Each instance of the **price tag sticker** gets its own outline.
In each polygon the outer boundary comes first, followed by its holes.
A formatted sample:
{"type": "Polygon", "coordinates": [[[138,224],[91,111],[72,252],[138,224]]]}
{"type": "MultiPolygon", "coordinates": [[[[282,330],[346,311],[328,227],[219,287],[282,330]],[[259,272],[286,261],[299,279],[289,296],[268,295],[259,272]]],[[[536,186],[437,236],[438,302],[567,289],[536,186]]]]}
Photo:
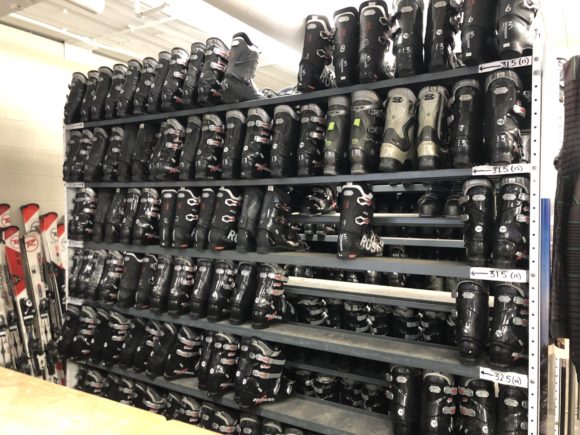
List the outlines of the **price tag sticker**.
{"type": "Polygon", "coordinates": [[[525,56],[518,58],[505,60],[492,62],[480,65],[478,69],[479,69],[479,73],[486,73],[502,69],[509,69],[526,67],[532,65],[532,56],[525,56]]]}
{"type": "Polygon", "coordinates": [[[531,164],[510,164],[512,165],[494,166],[487,165],[481,166],[477,166],[472,168],[472,175],[477,176],[484,176],[505,175],[514,174],[531,173],[531,164]]]}
{"type": "Polygon", "coordinates": [[[528,376],[525,374],[510,372],[503,372],[494,370],[490,368],[484,367],[480,367],[480,379],[488,380],[500,384],[507,385],[516,387],[527,388],[528,386],[528,376]]]}
{"type": "Polygon", "coordinates": [[[68,247],[71,248],[83,248],[84,245],[82,241],[68,240],[68,247]]]}
{"type": "Polygon", "coordinates": [[[67,188],[83,188],[85,187],[85,183],[83,182],[67,182],[65,184],[67,188]]]}
{"type": "Polygon", "coordinates": [[[493,281],[507,281],[523,283],[528,282],[528,271],[516,269],[502,269],[490,268],[472,267],[470,270],[470,278],[475,279],[493,281]]]}
{"type": "Polygon", "coordinates": [[[84,304],[84,300],[82,299],[73,297],[69,297],[67,300],[67,304],[81,306],[84,304]]]}

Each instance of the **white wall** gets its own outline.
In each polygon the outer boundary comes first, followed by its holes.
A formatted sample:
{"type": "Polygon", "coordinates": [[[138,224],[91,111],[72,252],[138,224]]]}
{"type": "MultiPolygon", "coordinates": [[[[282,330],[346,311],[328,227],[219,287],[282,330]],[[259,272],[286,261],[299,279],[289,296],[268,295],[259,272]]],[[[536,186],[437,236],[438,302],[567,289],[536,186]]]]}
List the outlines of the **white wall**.
{"type": "Polygon", "coordinates": [[[61,215],[64,211],[64,191],[62,179],[63,137],[63,109],[71,76],[74,71],[86,72],[101,65],[113,65],[114,61],[80,49],[74,49],[57,42],[0,24],[0,202],[11,203],[13,223],[21,224],[19,205],[33,201],[41,205],[41,212],[55,211],[61,215]]]}

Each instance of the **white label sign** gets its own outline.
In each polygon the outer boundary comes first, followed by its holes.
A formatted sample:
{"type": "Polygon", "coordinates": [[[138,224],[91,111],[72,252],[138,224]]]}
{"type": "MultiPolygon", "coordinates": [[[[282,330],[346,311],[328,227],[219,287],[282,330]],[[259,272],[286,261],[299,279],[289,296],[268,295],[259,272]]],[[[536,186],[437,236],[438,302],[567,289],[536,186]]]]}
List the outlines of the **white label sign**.
{"type": "Polygon", "coordinates": [[[83,188],[85,187],[85,183],[83,182],[67,182],[65,184],[67,188],[83,188]]]}
{"type": "Polygon", "coordinates": [[[82,241],[68,240],[68,244],[69,248],[83,248],[83,243],[82,241]]]}
{"type": "Polygon", "coordinates": [[[489,176],[498,175],[505,175],[514,174],[531,173],[531,164],[510,164],[512,165],[494,166],[487,165],[481,166],[477,166],[472,168],[472,175],[476,176],[479,175],[485,175],[489,176]]]}
{"type": "Polygon", "coordinates": [[[81,306],[84,304],[84,300],[82,299],[77,298],[73,297],[69,297],[67,300],[67,304],[78,305],[76,306],[81,306]]]}
{"type": "Polygon", "coordinates": [[[526,67],[532,65],[532,56],[527,56],[514,59],[504,60],[487,63],[479,66],[479,73],[485,73],[490,72],[501,69],[506,69],[526,67]]]}
{"type": "Polygon", "coordinates": [[[493,281],[507,281],[524,283],[528,281],[528,270],[510,269],[482,268],[483,267],[472,267],[470,270],[470,278],[475,279],[493,281]]]}
{"type": "Polygon", "coordinates": [[[503,372],[494,370],[490,368],[484,367],[480,367],[480,378],[482,379],[491,381],[500,384],[513,386],[517,387],[528,388],[528,376],[525,374],[516,373],[512,372],[503,372]]]}
{"type": "Polygon", "coordinates": [[[79,122],[79,123],[70,124],[65,126],[65,129],[68,130],[80,129],[84,128],[84,124],[83,122],[79,122]]]}

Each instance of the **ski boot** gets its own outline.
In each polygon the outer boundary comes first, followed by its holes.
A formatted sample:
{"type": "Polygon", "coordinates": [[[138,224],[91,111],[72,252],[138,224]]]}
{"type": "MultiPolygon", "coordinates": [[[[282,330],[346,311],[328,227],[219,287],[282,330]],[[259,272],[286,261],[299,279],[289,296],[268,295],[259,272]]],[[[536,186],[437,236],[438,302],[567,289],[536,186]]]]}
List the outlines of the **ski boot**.
{"type": "Polygon", "coordinates": [[[318,374],[312,382],[313,386],[314,395],[317,399],[331,401],[339,404],[340,395],[339,384],[339,378],[332,376],[322,374],[318,374]]]}
{"type": "Polygon", "coordinates": [[[359,79],[360,83],[369,83],[392,78],[391,67],[385,63],[386,53],[390,48],[391,43],[389,39],[390,30],[390,23],[388,7],[385,1],[381,0],[369,0],[360,4],[359,9],[360,31],[360,42],[358,50],[359,57],[358,61],[359,79]]]}
{"type": "Polygon", "coordinates": [[[396,12],[393,18],[396,20],[396,29],[393,35],[394,45],[394,53],[396,57],[396,77],[408,77],[423,73],[423,16],[424,4],[423,0],[398,0],[396,7],[396,12]]]}
{"type": "Polygon", "coordinates": [[[118,288],[118,305],[124,308],[128,308],[133,306],[135,302],[135,296],[143,263],[142,257],[130,252],[126,252],[123,261],[123,269],[118,288]]]}
{"type": "Polygon", "coordinates": [[[240,189],[235,187],[227,187],[221,186],[218,191],[214,211],[208,236],[208,248],[215,251],[227,250],[235,248],[237,240],[237,232],[238,222],[242,204],[242,197],[240,194],[240,189]]]}
{"type": "Polygon", "coordinates": [[[71,82],[69,86],[69,92],[64,108],[64,120],[65,124],[69,124],[77,122],[80,120],[80,114],[82,102],[87,86],[87,77],[83,74],[79,72],[75,72],[72,76],[71,82]]]}
{"type": "Polygon", "coordinates": [[[306,250],[306,244],[300,240],[299,236],[291,227],[289,221],[289,210],[290,196],[284,187],[275,186],[265,194],[259,221],[258,226],[258,232],[256,241],[257,245],[257,252],[263,254],[280,251],[295,251],[306,250]]]}
{"type": "MultiPolygon", "coordinates": [[[[219,321],[229,316],[229,310],[231,297],[234,285],[234,277],[237,271],[234,262],[226,260],[221,260],[216,262],[214,275],[212,285],[206,305],[208,321],[213,322],[219,321]]],[[[192,313],[199,312],[194,301],[192,313]]]]}
{"type": "Polygon", "coordinates": [[[295,110],[289,105],[280,105],[275,107],[273,121],[272,144],[270,158],[271,177],[291,177],[296,175],[296,154],[297,150],[296,146],[299,142],[299,127],[300,129],[299,117],[295,110]]]}
{"type": "Polygon", "coordinates": [[[234,379],[236,371],[236,367],[239,347],[239,342],[238,338],[232,335],[219,332],[213,336],[213,349],[207,385],[207,393],[210,398],[215,398],[220,397],[234,388],[234,379]]]}
{"type": "Polygon", "coordinates": [[[101,363],[103,349],[109,330],[109,323],[110,313],[108,310],[101,308],[96,308],[96,323],[90,343],[90,349],[89,360],[94,363],[101,363]]]}
{"type": "Polygon", "coordinates": [[[455,380],[453,376],[435,372],[430,372],[426,370],[423,375],[420,425],[422,434],[447,434],[454,433],[454,417],[456,413],[456,403],[457,388],[455,385],[455,380]]]}
{"type": "Polygon", "coordinates": [[[332,328],[337,329],[344,329],[344,302],[340,299],[334,299],[327,298],[325,301],[326,325],[332,328]]]}
{"type": "Polygon", "coordinates": [[[75,173],[73,175],[73,166],[75,166],[77,161],[82,158],[79,154],[82,147],[81,142],[82,136],[82,132],[77,130],[72,130],[70,134],[69,138],[67,142],[66,149],[65,159],[63,163],[63,181],[73,181],[77,180],[81,178],[81,174],[75,173]]]}
{"type": "Polygon", "coordinates": [[[300,177],[322,175],[324,136],[325,115],[317,104],[307,104],[300,107],[300,122],[299,141],[297,155],[297,175],[300,177]]]}
{"type": "Polygon", "coordinates": [[[121,147],[118,158],[116,179],[119,181],[126,182],[131,181],[131,174],[132,156],[134,152],[138,129],[135,125],[128,125],[123,128],[121,147]]]}
{"type": "Polygon", "coordinates": [[[229,48],[218,38],[212,37],[207,39],[205,44],[206,48],[203,66],[199,77],[198,86],[198,96],[197,101],[199,105],[206,106],[216,104],[221,101],[221,89],[222,83],[228,62],[229,48]]]}
{"type": "Polygon", "coordinates": [[[351,167],[351,174],[363,174],[375,172],[378,166],[378,161],[377,157],[379,149],[379,144],[384,122],[384,113],[380,106],[380,100],[377,94],[373,91],[366,91],[357,91],[352,94],[351,117],[349,152],[351,167]]]}
{"type": "Polygon", "coordinates": [[[225,129],[224,124],[221,118],[218,114],[204,114],[202,124],[202,130],[195,160],[195,180],[211,180],[220,178],[222,170],[222,157],[224,141],[224,133],[225,129]]]}
{"type": "Polygon", "coordinates": [[[472,366],[477,364],[484,348],[488,333],[489,307],[489,291],[484,281],[461,281],[458,285],[457,289],[454,295],[456,297],[457,329],[457,340],[461,363],[472,366]]]}
{"type": "Polygon", "coordinates": [[[101,128],[95,128],[93,135],[93,143],[90,149],[88,156],[84,165],[84,175],[83,177],[84,181],[95,182],[102,181],[103,173],[103,162],[107,149],[109,141],[109,136],[105,130],[101,128]]]}
{"type": "Polygon", "coordinates": [[[201,350],[203,338],[200,331],[194,330],[186,326],[182,326],[177,335],[175,344],[168,354],[164,370],[164,377],[169,380],[172,380],[195,376],[196,369],[200,359],[201,350]]]}
{"type": "Polygon", "coordinates": [[[201,403],[197,400],[191,397],[184,396],[182,400],[176,416],[175,417],[176,420],[181,421],[185,423],[197,426],[200,422],[200,417],[201,403]]]}
{"type": "Polygon", "coordinates": [[[354,259],[361,255],[366,256],[372,256],[381,255],[383,250],[383,244],[379,236],[372,230],[373,200],[373,195],[370,191],[369,187],[365,185],[347,185],[342,188],[342,197],[340,207],[341,213],[340,218],[338,244],[338,249],[337,253],[339,258],[348,259],[354,259]]]}
{"type": "Polygon", "coordinates": [[[189,53],[183,48],[176,47],[171,50],[171,58],[166,79],[163,84],[161,92],[161,100],[160,109],[164,112],[176,111],[183,108],[183,102],[182,98],[184,78],[187,71],[187,66],[189,59],[189,53]]]}
{"type": "Polygon", "coordinates": [[[195,160],[201,136],[202,128],[202,118],[199,116],[189,116],[187,119],[183,148],[179,162],[179,180],[186,181],[194,179],[195,171],[195,160]]]}
{"type": "Polygon", "coordinates": [[[327,321],[326,313],[324,309],[324,300],[319,298],[301,296],[298,300],[296,307],[298,319],[299,322],[307,324],[311,326],[319,326],[326,323],[327,321]]]}
{"type": "Polygon", "coordinates": [[[392,334],[390,334],[392,319],[392,308],[385,305],[371,304],[370,307],[369,319],[371,323],[371,332],[373,335],[388,336],[392,334]]]}
{"type": "Polygon", "coordinates": [[[494,234],[493,253],[493,264],[497,267],[511,269],[528,267],[528,240],[529,235],[530,191],[529,180],[522,176],[507,176],[501,179],[497,210],[497,217],[494,234]]]}
{"type": "Polygon", "coordinates": [[[104,116],[104,107],[106,98],[111,86],[113,74],[113,70],[105,66],[103,66],[98,69],[98,83],[93,96],[90,107],[90,121],[95,121],[102,120],[104,116]]]}
{"type": "Polygon", "coordinates": [[[458,61],[454,53],[455,44],[454,37],[459,28],[460,15],[459,14],[459,4],[454,0],[444,0],[430,3],[428,14],[425,42],[425,65],[430,73],[449,70],[458,66],[458,61]]]}
{"type": "Polygon", "coordinates": [[[171,279],[173,267],[173,257],[165,255],[160,255],[158,259],[155,276],[153,280],[154,284],[150,296],[150,305],[152,312],[159,313],[166,311],[167,303],[167,299],[171,283],[171,279]]]}
{"type": "Polygon", "coordinates": [[[226,127],[222,161],[222,179],[239,179],[241,171],[241,157],[243,144],[245,137],[247,119],[245,115],[239,110],[226,111],[226,127]]]}
{"type": "Polygon", "coordinates": [[[162,325],[160,322],[153,320],[149,320],[146,325],[143,340],[137,347],[133,357],[133,369],[137,372],[143,372],[147,367],[150,355],[159,336],[162,325]]]}
{"type": "Polygon", "coordinates": [[[394,172],[406,169],[414,169],[416,157],[415,138],[417,99],[412,91],[406,88],[397,88],[389,91],[386,103],[386,109],[385,124],[380,152],[380,159],[379,170],[382,172],[394,172]]]}
{"type": "Polygon", "coordinates": [[[251,318],[252,310],[252,305],[256,296],[257,284],[257,267],[252,263],[241,262],[238,265],[233,292],[231,299],[229,319],[230,324],[239,325],[245,322],[251,318]]]}
{"type": "Polygon", "coordinates": [[[332,50],[332,29],[328,20],[325,16],[317,15],[308,15],[305,20],[305,34],[301,61],[299,66],[297,90],[300,92],[307,92],[334,87],[335,83],[334,75],[328,67],[331,62],[332,50]]]}
{"type": "Polygon", "coordinates": [[[284,276],[284,269],[277,265],[271,264],[261,264],[258,269],[258,277],[256,297],[254,303],[252,311],[252,328],[263,329],[275,321],[282,319],[285,314],[287,308],[284,296],[284,285],[287,281],[287,277],[284,276]]]}
{"type": "Polygon", "coordinates": [[[460,398],[459,403],[459,412],[457,429],[457,433],[461,435],[484,434],[496,434],[496,405],[494,384],[491,382],[474,378],[463,378],[458,389],[460,398]]]}
{"type": "Polygon", "coordinates": [[[192,289],[196,267],[193,259],[188,257],[175,257],[173,272],[169,289],[167,307],[168,305],[168,314],[177,315],[183,314],[189,310],[189,300],[192,289]]]}
{"type": "Polygon", "coordinates": [[[225,103],[238,103],[244,101],[262,99],[266,97],[263,94],[256,86],[253,80],[255,77],[260,53],[257,47],[252,43],[247,34],[241,32],[234,35],[228,57],[228,62],[226,67],[222,84],[222,101],[225,103]]]}
{"type": "MultiPolygon", "coordinates": [[[[71,159],[69,169],[69,175],[68,179],[71,181],[80,181],[84,180],[84,172],[86,163],[94,142],[94,136],[91,130],[86,129],[82,130],[80,138],[74,139],[74,136],[70,138],[79,141],[78,151],[75,154],[71,154],[71,159]]],[[[73,131],[72,135],[74,135],[73,131]]]]}
{"type": "Polygon", "coordinates": [[[90,241],[93,235],[95,214],[97,206],[97,197],[95,191],[90,188],[82,188],[75,194],[73,209],[69,223],[69,236],[73,240],[86,241],[90,241]]]}
{"type": "Polygon", "coordinates": [[[344,301],[344,328],[347,330],[354,331],[358,333],[365,333],[371,330],[370,310],[367,304],[349,301],[344,301]]]}
{"type": "Polygon", "coordinates": [[[88,71],[86,84],[85,91],[83,95],[80,110],[80,122],[86,122],[90,121],[91,116],[91,112],[92,102],[94,98],[96,90],[98,86],[99,82],[98,80],[99,76],[99,72],[95,70],[90,70],[92,71],[88,71]]]}
{"type": "Polygon", "coordinates": [[[103,382],[103,388],[100,396],[117,402],[117,394],[119,387],[120,382],[120,378],[116,375],[109,372],[103,382]]]}
{"type": "Polygon", "coordinates": [[[166,401],[165,408],[163,414],[166,419],[171,420],[175,419],[180,407],[182,398],[179,394],[169,391],[165,399],[166,401]]]}
{"type": "Polygon", "coordinates": [[[132,115],[136,116],[143,115],[147,112],[147,106],[149,93],[154,80],[158,64],[157,60],[151,57],[145,57],[143,60],[143,65],[140,72],[140,75],[136,89],[132,98],[132,115]]]}
{"type": "Polygon", "coordinates": [[[479,118],[480,114],[483,113],[483,98],[479,82],[475,80],[461,80],[454,85],[453,89],[451,102],[452,106],[451,143],[451,150],[453,158],[453,168],[470,168],[479,164],[483,163],[483,124],[479,118]]]}
{"type": "Polygon", "coordinates": [[[203,391],[207,391],[207,385],[209,378],[209,373],[211,366],[212,355],[214,350],[213,342],[213,338],[215,334],[215,331],[203,331],[203,340],[200,359],[200,363],[197,371],[198,381],[198,388],[203,391]]]}
{"type": "Polygon", "coordinates": [[[285,435],[285,432],[281,423],[277,421],[272,420],[264,419],[262,423],[261,430],[261,434],[264,435],[278,435],[284,433],[285,435]]]}
{"type": "Polygon", "coordinates": [[[158,191],[152,188],[143,188],[140,200],[139,208],[136,215],[135,223],[133,227],[133,245],[144,245],[155,244],[158,240],[158,228],[160,215],[159,210],[160,201],[158,191]]]}
{"type": "MultiPolygon", "coordinates": [[[[340,175],[348,173],[349,159],[350,120],[351,101],[349,96],[335,96],[328,99],[327,125],[325,137],[323,175],[340,175]]],[[[346,8],[354,10],[354,8],[346,8]]]]}
{"type": "Polygon", "coordinates": [[[520,128],[520,118],[525,118],[526,111],[521,102],[523,87],[522,81],[514,71],[496,71],[488,76],[485,83],[486,98],[485,107],[485,123],[486,127],[485,144],[487,151],[487,161],[492,165],[504,165],[520,162],[522,153],[522,142],[520,128]]]}
{"type": "Polygon", "coordinates": [[[462,53],[462,57],[463,63],[469,66],[476,66],[493,60],[495,56],[495,43],[493,35],[495,34],[495,17],[497,9],[497,1],[474,0],[469,2],[465,2],[463,6],[463,21],[461,29],[462,53]]]}
{"type": "Polygon", "coordinates": [[[462,212],[461,219],[464,224],[464,238],[467,254],[467,260],[471,266],[482,267],[487,266],[492,249],[493,208],[494,200],[494,188],[491,182],[486,179],[468,179],[463,186],[463,195],[459,200],[462,212]]]}
{"type": "Polygon", "coordinates": [[[357,9],[353,7],[348,7],[335,11],[334,18],[333,47],[333,61],[336,78],[336,86],[341,87],[350,86],[358,83],[357,65],[359,61],[358,57],[359,43],[359,13],[357,9]]]}
{"type": "Polygon", "coordinates": [[[158,390],[151,386],[146,387],[145,397],[142,402],[144,407],[142,408],[151,413],[163,415],[165,408],[165,397],[158,390]]]}
{"type": "Polygon", "coordinates": [[[127,70],[124,83],[119,95],[116,107],[116,115],[120,118],[126,117],[133,114],[133,99],[139,84],[143,67],[142,63],[137,60],[133,59],[128,61],[127,66],[127,70]]]}
{"type": "Polygon", "coordinates": [[[176,213],[177,191],[174,189],[165,189],[161,191],[160,215],[159,224],[159,245],[164,248],[168,248],[172,246],[172,238],[173,232],[172,228],[176,213]]]}
{"type": "Polygon", "coordinates": [[[151,159],[153,150],[157,140],[157,130],[152,125],[141,123],[137,133],[136,141],[132,157],[131,166],[131,177],[132,181],[145,181],[149,179],[149,163],[151,159]]]}
{"type": "Polygon", "coordinates": [[[152,114],[160,112],[161,98],[162,89],[168,74],[171,58],[171,53],[167,51],[161,51],[158,55],[158,60],[156,66],[156,70],[154,78],[152,78],[147,97],[147,113],[152,114]]]}
{"type": "Polygon", "coordinates": [[[322,186],[318,187],[313,187],[306,191],[300,203],[300,213],[308,215],[321,215],[330,213],[336,211],[337,207],[337,189],[333,186],[322,186]]]}
{"type": "Polygon", "coordinates": [[[539,9],[539,2],[535,0],[499,0],[497,11],[496,24],[497,44],[498,54],[501,59],[511,59],[531,54],[533,47],[534,35],[531,30],[532,23],[539,9]]]}
{"type": "Polygon", "coordinates": [[[142,266],[135,296],[135,308],[140,310],[150,308],[150,301],[151,293],[155,284],[155,278],[157,271],[157,267],[158,261],[156,256],[147,253],[142,260],[142,266]]]}
{"type": "Polygon", "coordinates": [[[173,248],[183,249],[191,246],[193,242],[192,235],[199,219],[199,214],[201,198],[199,191],[185,188],[180,188],[177,193],[177,197],[175,209],[175,217],[173,223],[173,232],[172,234],[173,248]]]}
{"type": "Polygon", "coordinates": [[[139,345],[143,342],[146,331],[145,332],[146,320],[136,317],[131,319],[124,339],[118,360],[118,363],[121,368],[126,369],[133,366],[135,353],[139,345]]]}
{"type": "Polygon", "coordinates": [[[272,123],[269,115],[263,108],[252,108],[248,110],[246,134],[241,155],[241,171],[240,175],[242,179],[249,179],[264,178],[269,176],[271,171],[268,165],[270,161],[270,156],[272,123]]]}
{"type": "Polygon", "coordinates": [[[129,327],[129,319],[119,313],[113,311],[109,316],[108,333],[105,339],[102,352],[102,361],[104,364],[109,366],[117,363],[119,359],[121,350],[129,327]]]}
{"type": "Polygon", "coordinates": [[[80,317],[81,315],[81,308],[75,305],[69,304],[66,309],[64,317],[64,322],[62,326],[61,331],[56,344],[58,353],[63,358],[72,358],[72,343],[81,323],[80,317]]]}
{"type": "Polygon", "coordinates": [[[75,388],[87,393],[99,396],[103,392],[105,377],[101,373],[96,370],[88,370],[82,380],[82,383],[80,380],[75,388]]]}
{"type": "Polygon", "coordinates": [[[447,313],[430,311],[424,311],[422,315],[420,324],[422,332],[422,338],[425,342],[437,344],[446,344],[446,331],[445,331],[447,319],[447,313]]]}
{"type": "Polygon", "coordinates": [[[191,46],[189,62],[187,67],[187,71],[184,80],[182,98],[184,108],[192,108],[196,106],[198,94],[199,78],[204,65],[206,45],[201,42],[194,42],[191,46]]]}
{"type": "Polygon", "coordinates": [[[449,187],[447,183],[443,182],[433,183],[429,185],[426,192],[419,199],[418,201],[419,217],[436,217],[442,215],[447,198],[449,194],[449,187]]]}
{"type": "Polygon", "coordinates": [[[340,402],[341,404],[357,408],[362,408],[363,404],[362,389],[362,384],[351,380],[342,378],[340,381],[340,402]]]}
{"type": "Polygon", "coordinates": [[[153,151],[149,169],[149,178],[153,181],[161,181],[176,180],[178,177],[180,156],[183,148],[185,129],[175,118],[170,118],[164,122],[162,129],[162,135],[157,145],[153,151]]]}
{"type": "Polygon", "coordinates": [[[528,340],[528,309],[529,303],[527,286],[520,284],[501,283],[494,288],[495,302],[489,340],[490,367],[504,371],[511,370],[520,359],[525,358],[528,340]]]}
{"type": "Polygon", "coordinates": [[[125,199],[122,222],[120,226],[120,242],[124,244],[131,244],[133,228],[140,202],[141,194],[141,190],[136,188],[128,188],[125,199]]]}
{"type": "Polygon", "coordinates": [[[502,385],[500,384],[497,413],[497,426],[500,433],[506,433],[510,435],[524,435],[528,434],[528,397],[526,389],[502,385]]]}
{"type": "Polygon", "coordinates": [[[113,74],[110,88],[104,104],[104,115],[105,119],[112,119],[117,117],[117,106],[120,94],[123,88],[127,71],[127,66],[122,64],[115,64],[113,67],[113,74]]]}
{"type": "Polygon", "coordinates": [[[159,331],[159,334],[154,341],[151,353],[148,360],[146,370],[147,376],[154,378],[160,376],[164,373],[164,368],[166,360],[177,339],[177,327],[170,323],[164,323],[159,331]]]}
{"type": "Polygon", "coordinates": [[[231,434],[235,432],[237,425],[237,419],[232,412],[223,408],[215,406],[216,410],[214,415],[213,413],[212,422],[208,428],[215,432],[217,432],[220,434],[231,434]]]}
{"type": "Polygon", "coordinates": [[[245,187],[242,203],[242,207],[239,219],[238,228],[236,250],[240,253],[254,252],[256,249],[256,241],[258,229],[258,223],[262,204],[264,196],[264,191],[258,187],[245,187]]]}
{"type": "Polygon", "coordinates": [[[386,392],[385,388],[377,385],[371,384],[363,384],[362,393],[363,404],[362,405],[362,409],[373,412],[384,414],[388,413],[389,403],[386,397],[386,392]]]}
{"type": "Polygon", "coordinates": [[[443,168],[448,165],[450,156],[448,131],[447,127],[448,111],[448,102],[449,98],[447,90],[442,86],[429,86],[422,89],[418,96],[419,103],[417,136],[416,141],[417,145],[418,163],[419,170],[431,170],[443,168]]]}
{"type": "MultiPolygon", "coordinates": [[[[207,313],[207,302],[209,298],[214,278],[214,264],[212,260],[206,259],[199,259],[197,262],[197,270],[194,278],[193,287],[190,300],[190,314],[195,320],[205,317],[207,313]]],[[[219,275],[225,278],[225,272],[219,275]]],[[[217,277],[216,276],[216,287],[218,282],[217,277]]]]}
{"type": "Polygon", "coordinates": [[[81,268],[78,289],[79,296],[90,301],[95,301],[97,298],[99,284],[103,275],[103,271],[105,267],[105,262],[107,258],[107,251],[102,250],[92,251],[85,251],[82,270],[81,268]]]}
{"type": "Polygon", "coordinates": [[[303,395],[309,397],[314,397],[315,395],[313,388],[313,383],[316,375],[313,372],[305,370],[295,370],[293,375],[294,383],[294,388],[297,394],[303,395]]]}
{"type": "Polygon", "coordinates": [[[132,405],[133,406],[140,409],[146,410],[145,406],[144,401],[146,397],[146,393],[147,385],[141,382],[135,381],[133,390],[134,394],[132,405]]]}
{"type": "Polygon", "coordinates": [[[260,419],[256,416],[252,414],[241,413],[238,426],[238,433],[246,435],[262,435],[262,425],[260,419]]]}
{"type": "Polygon", "coordinates": [[[112,198],[106,217],[104,229],[104,241],[107,243],[117,243],[120,241],[122,225],[124,221],[124,212],[127,204],[126,197],[127,191],[124,189],[117,188],[112,198]]]}
{"type": "Polygon", "coordinates": [[[107,304],[112,304],[116,303],[118,299],[119,285],[121,277],[123,273],[123,255],[118,251],[108,251],[107,257],[100,282],[98,288],[98,301],[107,304]]]}
{"type": "MultiPolygon", "coordinates": [[[[72,257],[72,264],[69,275],[68,280],[68,293],[70,297],[79,297],[78,285],[80,276],[79,276],[81,268],[83,267],[83,249],[74,249],[72,257]]],[[[2,218],[0,209],[0,219],[2,218]]]]}
{"type": "Polygon", "coordinates": [[[408,340],[420,340],[422,333],[420,326],[420,320],[419,313],[415,310],[411,308],[397,306],[393,308],[392,321],[392,337],[408,340]]]}

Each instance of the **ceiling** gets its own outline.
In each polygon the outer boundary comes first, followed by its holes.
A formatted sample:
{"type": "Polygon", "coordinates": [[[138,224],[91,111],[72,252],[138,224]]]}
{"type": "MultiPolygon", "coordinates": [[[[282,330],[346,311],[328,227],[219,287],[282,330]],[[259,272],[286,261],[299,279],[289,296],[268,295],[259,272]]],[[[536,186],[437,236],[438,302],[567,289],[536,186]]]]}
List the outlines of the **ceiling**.
{"type": "MultiPolygon", "coordinates": [[[[188,49],[192,42],[204,41],[211,36],[221,37],[228,46],[233,34],[240,31],[245,31],[262,52],[256,80],[259,86],[279,89],[295,83],[302,45],[304,17],[311,13],[323,14],[331,18],[334,11],[342,7],[352,5],[357,6],[361,0],[274,0],[52,0],[0,0],[0,22],[50,38],[90,49],[94,52],[121,61],[148,56],[156,57],[158,52],[178,46],[188,49]]],[[[580,27],[576,21],[580,13],[580,0],[542,0],[545,7],[544,18],[548,35],[560,46],[580,48],[580,27]]]]}

